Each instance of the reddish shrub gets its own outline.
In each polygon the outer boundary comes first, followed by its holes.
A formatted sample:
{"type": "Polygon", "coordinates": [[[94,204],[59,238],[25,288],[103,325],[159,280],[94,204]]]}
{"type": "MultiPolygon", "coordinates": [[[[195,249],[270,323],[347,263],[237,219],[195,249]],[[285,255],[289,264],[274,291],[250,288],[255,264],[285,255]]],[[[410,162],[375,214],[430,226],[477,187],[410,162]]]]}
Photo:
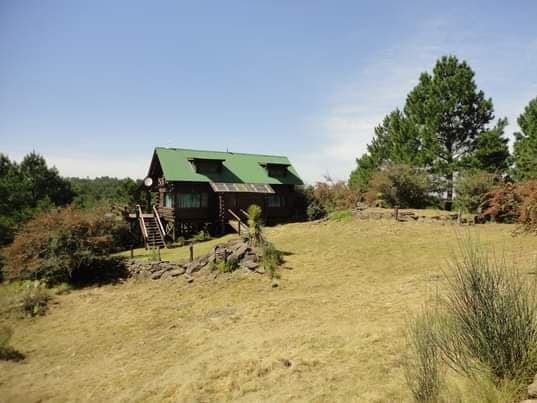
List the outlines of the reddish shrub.
{"type": "Polygon", "coordinates": [[[537,234],[537,180],[533,180],[522,183],[519,190],[523,200],[520,210],[518,221],[522,226],[523,230],[527,232],[532,232],[537,234]]]}
{"type": "Polygon", "coordinates": [[[537,180],[530,180],[532,181],[521,182],[514,184],[509,182],[488,192],[485,196],[483,206],[484,208],[483,215],[493,217],[497,222],[513,223],[517,222],[521,224],[524,231],[537,233],[537,180]]]}
{"type": "Polygon", "coordinates": [[[39,214],[25,224],[17,234],[13,243],[4,249],[6,264],[3,269],[5,278],[9,280],[21,279],[42,279],[50,283],[69,282],[94,270],[103,270],[110,261],[109,253],[116,249],[114,241],[115,237],[124,230],[123,225],[112,218],[106,218],[104,210],[80,210],[69,207],[50,211],[39,214]]]}
{"type": "Polygon", "coordinates": [[[328,177],[326,182],[317,182],[313,190],[313,194],[325,211],[329,213],[338,210],[353,208],[359,200],[359,194],[349,188],[349,187],[344,181],[334,181],[328,177]]]}

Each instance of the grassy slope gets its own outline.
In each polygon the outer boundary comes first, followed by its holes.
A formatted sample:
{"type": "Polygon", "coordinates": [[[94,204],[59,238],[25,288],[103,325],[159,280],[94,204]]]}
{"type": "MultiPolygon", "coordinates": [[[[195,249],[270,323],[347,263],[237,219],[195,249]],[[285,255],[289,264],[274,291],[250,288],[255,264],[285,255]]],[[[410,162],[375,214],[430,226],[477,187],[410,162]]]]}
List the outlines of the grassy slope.
{"type": "MultiPolygon", "coordinates": [[[[7,401],[69,400],[118,401],[203,401],[222,400],[255,401],[398,401],[408,398],[401,366],[405,320],[440,286],[438,276],[456,243],[455,226],[423,223],[397,223],[389,221],[351,221],[342,222],[292,224],[268,229],[269,239],[289,253],[280,288],[272,289],[268,278],[236,274],[214,280],[198,280],[188,285],[182,280],[150,281],[130,281],[126,284],[81,290],[57,298],[57,303],[45,317],[12,322],[16,330],[12,345],[29,356],[23,364],[0,362],[0,396],[7,401]]],[[[483,242],[500,250],[504,249],[516,260],[528,265],[535,257],[535,237],[510,237],[512,227],[492,224],[473,228],[483,242]]]]}

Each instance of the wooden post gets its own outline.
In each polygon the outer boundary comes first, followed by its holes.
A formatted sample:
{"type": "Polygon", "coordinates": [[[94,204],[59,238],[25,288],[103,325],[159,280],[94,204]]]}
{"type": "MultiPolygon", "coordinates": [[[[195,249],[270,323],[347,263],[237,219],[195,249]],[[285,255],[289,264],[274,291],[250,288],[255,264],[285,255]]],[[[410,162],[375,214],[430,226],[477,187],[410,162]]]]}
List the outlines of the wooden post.
{"type": "Polygon", "coordinates": [[[189,247],[190,255],[190,262],[192,262],[194,258],[194,244],[195,243],[191,242],[189,247]]]}
{"type": "Polygon", "coordinates": [[[131,242],[130,249],[130,258],[133,259],[134,257],[134,250],[133,245],[131,242]]]}
{"type": "Polygon", "coordinates": [[[213,263],[216,263],[217,259],[218,245],[216,245],[215,247],[214,245],[213,251],[214,259],[213,263]]]}
{"type": "Polygon", "coordinates": [[[395,220],[398,221],[399,221],[399,207],[400,206],[396,205],[394,207],[394,212],[395,220]]]}
{"type": "Polygon", "coordinates": [[[160,263],[161,259],[160,250],[160,246],[157,246],[157,259],[160,263]]]}
{"type": "Polygon", "coordinates": [[[224,195],[221,191],[218,196],[219,198],[219,214],[220,228],[220,232],[222,235],[225,231],[225,210],[224,199],[224,195]]]}
{"type": "Polygon", "coordinates": [[[224,264],[228,263],[227,262],[228,255],[228,251],[225,247],[224,250],[224,264]]]}
{"type": "Polygon", "coordinates": [[[462,216],[463,212],[462,208],[459,209],[458,222],[460,224],[462,224],[462,216]]]}

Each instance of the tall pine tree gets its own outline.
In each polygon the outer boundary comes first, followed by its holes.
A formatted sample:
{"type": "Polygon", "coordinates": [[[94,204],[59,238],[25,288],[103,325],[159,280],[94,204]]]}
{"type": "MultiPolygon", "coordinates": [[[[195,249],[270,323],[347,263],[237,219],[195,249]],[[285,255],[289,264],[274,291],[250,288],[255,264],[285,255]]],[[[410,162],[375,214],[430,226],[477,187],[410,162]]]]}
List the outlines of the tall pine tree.
{"type": "Polygon", "coordinates": [[[432,172],[437,174],[446,179],[445,189],[448,201],[453,199],[453,178],[461,160],[471,154],[475,149],[478,136],[487,130],[487,125],[494,119],[492,99],[485,97],[483,91],[478,91],[474,79],[474,72],[465,61],[459,62],[455,56],[445,56],[438,60],[431,75],[426,72],[421,75],[418,84],[407,97],[405,108],[405,114],[418,131],[422,146],[422,152],[432,172]]]}

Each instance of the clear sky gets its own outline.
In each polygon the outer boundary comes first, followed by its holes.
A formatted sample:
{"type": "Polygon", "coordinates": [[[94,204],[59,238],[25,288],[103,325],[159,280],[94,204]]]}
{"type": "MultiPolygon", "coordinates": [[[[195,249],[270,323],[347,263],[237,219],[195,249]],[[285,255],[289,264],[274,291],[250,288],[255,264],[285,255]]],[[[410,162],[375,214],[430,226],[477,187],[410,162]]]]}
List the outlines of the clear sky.
{"type": "Polygon", "coordinates": [[[537,95],[537,0],[516,1],[318,1],[314,0],[174,1],[94,0],[90,1],[0,0],[0,151],[18,160],[29,151],[39,151],[66,176],[145,176],[154,146],[204,149],[288,155],[304,178],[311,183],[325,174],[345,180],[373,135],[373,129],[391,109],[400,106],[423,70],[430,70],[439,56],[450,53],[468,61],[476,73],[477,85],[493,98],[497,116],[509,117],[508,134],[516,130],[516,118],[530,99],[537,95]]]}

